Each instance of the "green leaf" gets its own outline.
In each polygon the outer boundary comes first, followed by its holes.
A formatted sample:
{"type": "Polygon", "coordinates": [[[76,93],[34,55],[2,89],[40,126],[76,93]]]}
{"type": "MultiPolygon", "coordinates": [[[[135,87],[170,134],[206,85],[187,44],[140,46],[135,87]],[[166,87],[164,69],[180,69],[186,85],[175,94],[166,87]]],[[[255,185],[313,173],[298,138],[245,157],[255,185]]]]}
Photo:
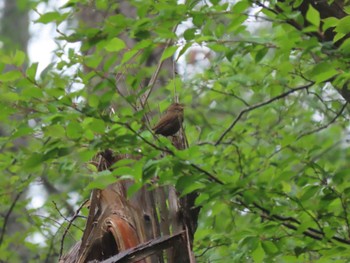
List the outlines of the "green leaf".
{"type": "Polygon", "coordinates": [[[189,28],[191,29],[187,29],[184,33],[183,35],[185,39],[185,40],[189,41],[195,38],[195,34],[197,29],[195,28],[189,28]]]}
{"type": "Polygon", "coordinates": [[[320,15],[318,11],[319,10],[316,10],[310,3],[309,8],[306,14],[306,18],[309,22],[317,27],[319,27],[320,23],[320,15]]]}
{"type": "Polygon", "coordinates": [[[178,60],[188,49],[189,48],[192,46],[192,43],[186,43],[180,50],[178,53],[176,60],[177,62],[178,60]]]}
{"type": "Polygon", "coordinates": [[[24,164],[24,167],[27,168],[33,168],[40,165],[42,163],[43,159],[43,155],[38,153],[32,153],[29,157],[24,164]]]}
{"type": "Polygon", "coordinates": [[[123,167],[119,167],[114,170],[113,171],[113,175],[118,176],[132,176],[134,172],[132,168],[130,167],[125,166],[123,167]]]}
{"type": "Polygon", "coordinates": [[[123,40],[115,37],[108,42],[104,48],[109,52],[117,52],[124,49],[126,46],[123,40]]]}
{"type": "Polygon", "coordinates": [[[67,125],[66,129],[66,133],[68,138],[73,139],[80,139],[82,136],[83,130],[80,124],[74,121],[72,121],[67,125]]]}
{"type": "Polygon", "coordinates": [[[252,257],[254,261],[254,263],[260,263],[264,262],[265,252],[261,245],[261,242],[260,242],[256,249],[252,252],[252,257]]]}
{"type": "Polygon", "coordinates": [[[45,136],[55,138],[63,138],[65,135],[65,129],[60,125],[52,125],[43,128],[45,136]]]}
{"type": "Polygon", "coordinates": [[[310,78],[316,82],[316,83],[320,83],[330,79],[331,78],[340,73],[335,69],[333,65],[328,62],[322,62],[318,64],[311,70],[310,74],[310,78]]]}
{"type": "Polygon", "coordinates": [[[128,51],[123,54],[123,57],[121,63],[122,64],[129,62],[139,51],[140,50],[130,50],[128,51]]]}
{"type": "Polygon", "coordinates": [[[84,61],[85,65],[89,67],[94,69],[98,67],[101,62],[103,58],[103,56],[97,56],[89,55],[91,56],[86,56],[84,57],[84,61]]]}
{"type": "Polygon", "coordinates": [[[47,12],[47,13],[40,15],[40,18],[34,21],[37,23],[42,23],[46,24],[54,21],[60,17],[60,13],[58,12],[47,12]]]}
{"type": "Polygon", "coordinates": [[[30,134],[34,131],[33,130],[32,128],[27,126],[28,125],[22,125],[16,129],[12,134],[11,136],[12,138],[16,138],[30,134]]]}
{"type": "Polygon", "coordinates": [[[271,255],[276,254],[279,250],[273,242],[266,240],[261,243],[262,247],[264,250],[266,254],[271,255]]]}
{"type": "Polygon", "coordinates": [[[312,186],[306,186],[303,190],[304,193],[303,194],[300,198],[300,201],[309,201],[310,198],[312,198],[316,197],[318,192],[319,192],[320,188],[321,187],[314,185],[310,185],[312,186]]]}
{"type": "Polygon", "coordinates": [[[258,63],[263,59],[269,50],[270,49],[263,47],[265,48],[261,48],[257,53],[256,51],[255,58],[255,62],[258,63]]]}
{"type": "Polygon", "coordinates": [[[37,61],[36,63],[32,63],[27,69],[26,73],[28,78],[33,81],[35,80],[37,70],[38,66],[38,65],[37,61]]]}
{"type": "Polygon", "coordinates": [[[350,40],[349,38],[347,39],[343,42],[339,48],[339,49],[343,54],[348,55],[350,54],[350,40]]]}
{"type": "Polygon", "coordinates": [[[171,46],[167,48],[166,48],[162,54],[161,58],[161,62],[162,61],[172,56],[173,54],[174,56],[174,54],[178,48],[177,46],[171,46]]]}
{"type": "Polygon", "coordinates": [[[99,96],[98,96],[94,94],[90,94],[88,98],[88,102],[89,106],[93,108],[97,108],[100,103],[100,99],[99,96]]]}
{"type": "Polygon", "coordinates": [[[247,10],[250,6],[249,2],[247,1],[238,1],[232,8],[232,12],[235,13],[239,14],[247,10]]]}
{"type": "Polygon", "coordinates": [[[33,86],[35,87],[30,87],[30,86],[24,89],[23,90],[21,94],[26,97],[29,98],[42,98],[43,96],[43,92],[40,88],[33,86]]]}
{"type": "Polygon", "coordinates": [[[127,194],[128,198],[131,198],[142,188],[143,184],[138,182],[136,183],[134,182],[127,190],[127,194]]]}
{"type": "Polygon", "coordinates": [[[0,74],[0,81],[3,82],[10,82],[20,79],[22,76],[21,72],[14,70],[12,71],[10,71],[0,74]]]}
{"type": "Polygon", "coordinates": [[[108,170],[103,170],[105,171],[98,172],[98,173],[94,175],[94,181],[90,182],[86,187],[85,189],[87,190],[96,189],[103,189],[107,187],[109,185],[116,182],[117,180],[113,174],[108,170]]]}
{"type": "Polygon", "coordinates": [[[99,119],[93,118],[89,126],[92,131],[94,132],[103,134],[105,132],[105,128],[106,126],[103,120],[99,119]]]}
{"type": "Polygon", "coordinates": [[[335,30],[337,33],[346,34],[350,32],[350,16],[345,16],[344,18],[340,19],[340,20],[337,25],[335,29],[335,30]]]}
{"type": "Polygon", "coordinates": [[[56,11],[54,12],[48,12],[41,15],[40,15],[39,19],[35,20],[36,23],[40,23],[47,24],[51,22],[55,22],[58,24],[59,24],[65,20],[69,15],[69,13],[60,13],[56,11]]]}
{"type": "Polygon", "coordinates": [[[188,194],[192,192],[206,187],[207,186],[203,183],[199,181],[199,177],[189,176],[181,176],[176,183],[176,189],[177,189],[182,192],[181,193],[182,196],[188,194]]]}
{"type": "Polygon", "coordinates": [[[322,30],[325,31],[330,28],[332,27],[336,27],[338,25],[339,21],[340,20],[334,17],[329,17],[325,19],[323,19],[323,21],[322,30]]]}
{"type": "Polygon", "coordinates": [[[16,51],[14,58],[14,65],[18,66],[17,67],[21,66],[24,62],[26,57],[26,55],[23,51],[17,50],[16,51]]]}

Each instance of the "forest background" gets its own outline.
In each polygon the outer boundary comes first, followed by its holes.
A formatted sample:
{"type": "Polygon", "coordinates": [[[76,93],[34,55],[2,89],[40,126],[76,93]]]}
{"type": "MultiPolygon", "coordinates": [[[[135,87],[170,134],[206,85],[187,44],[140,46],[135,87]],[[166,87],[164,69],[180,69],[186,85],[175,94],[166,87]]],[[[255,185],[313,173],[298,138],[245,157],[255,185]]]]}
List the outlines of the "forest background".
{"type": "MultiPolygon", "coordinates": [[[[193,243],[193,252],[198,262],[341,262],[349,260],[350,230],[349,203],[350,194],[349,137],[349,92],[350,9],[347,1],[184,1],[115,1],[107,0],[85,1],[70,0],[55,8],[47,1],[3,0],[1,13],[0,94],[0,162],[1,172],[0,189],[0,262],[57,262],[62,250],[66,251],[81,238],[86,221],[84,217],[75,220],[76,227],[71,227],[63,245],[61,241],[70,219],[82,203],[89,198],[92,189],[105,187],[119,178],[132,178],[135,183],[129,192],[130,196],[157,177],[161,186],[175,186],[179,196],[196,193],[195,205],[200,208],[193,243]],[[186,105],[184,128],[189,147],[182,150],[175,149],[167,138],[154,138],[150,129],[175,98],[186,105]],[[53,27],[56,43],[51,63],[44,68],[36,59],[36,54],[28,56],[28,44],[41,32],[29,32],[30,22],[53,27]],[[137,154],[141,158],[132,162],[121,162],[114,171],[99,171],[90,163],[97,153],[108,148],[121,154],[137,154]],[[164,149],[171,149],[173,154],[160,158],[164,149]],[[42,206],[33,206],[33,199],[39,197],[42,206]],[[151,117],[145,123],[144,114],[151,117]]],[[[81,213],[86,217],[89,209],[83,207],[81,213]]]]}

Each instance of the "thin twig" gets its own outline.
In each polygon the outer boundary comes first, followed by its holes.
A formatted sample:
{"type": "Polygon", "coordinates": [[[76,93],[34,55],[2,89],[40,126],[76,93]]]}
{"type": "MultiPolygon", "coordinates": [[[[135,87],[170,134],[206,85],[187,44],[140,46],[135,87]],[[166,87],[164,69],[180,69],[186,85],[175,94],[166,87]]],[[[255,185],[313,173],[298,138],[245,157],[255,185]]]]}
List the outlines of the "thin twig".
{"type": "Polygon", "coordinates": [[[240,178],[243,179],[244,174],[243,170],[242,159],[241,153],[239,147],[235,144],[232,145],[235,147],[238,158],[238,162],[240,173],[240,178]]]}
{"type": "MultiPolygon", "coordinates": [[[[70,220],[62,214],[59,208],[58,207],[56,202],[54,201],[51,202],[54,204],[56,210],[59,214],[66,222],[70,222],[70,220]]],[[[72,225],[82,231],[85,231],[76,225],[74,224],[73,224],[72,225]]]]}
{"type": "Polygon", "coordinates": [[[307,89],[313,85],[315,83],[313,82],[310,83],[306,85],[291,89],[288,91],[270,99],[264,102],[253,105],[241,111],[234,121],[231,124],[224,132],[220,137],[215,144],[215,146],[219,145],[224,138],[227,134],[227,133],[231,131],[232,129],[242,117],[245,114],[251,111],[259,108],[269,104],[275,101],[285,97],[297,91],[307,89]]]}
{"type": "Polygon", "coordinates": [[[235,98],[242,102],[245,106],[250,107],[250,106],[245,100],[238,96],[233,93],[230,93],[222,91],[212,88],[207,88],[211,91],[221,94],[234,97],[235,98]]]}
{"type": "Polygon", "coordinates": [[[69,223],[64,232],[61,240],[61,244],[59,256],[59,259],[61,259],[63,252],[64,240],[67,234],[69,229],[73,223],[73,221],[77,218],[80,211],[89,200],[90,199],[88,199],[84,201],[77,210],[70,221],[69,222],[69,223]]]}
{"type": "Polygon", "coordinates": [[[298,140],[305,136],[315,133],[316,133],[322,130],[327,128],[332,124],[341,116],[345,109],[348,103],[347,101],[342,107],[341,109],[332,120],[324,125],[321,126],[316,129],[306,132],[298,136],[297,139],[298,140]]]}
{"type": "Polygon", "coordinates": [[[212,249],[222,246],[228,246],[231,244],[227,243],[223,243],[221,244],[217,244],[206,247],[202,253],[198,255],[196,255],[196,259],[197,258],[204,256],[204,254],[208,252],[211,248],[212,249]]]}
{"type": "Polygon", "coordinates": [[[302,204],[302,203],[299,199],[291,197],[291,196],[284,194],[286,196],[296,203],[297,203],[298,207],[299,205],[303,211],[310,216],[313,221],[315,222],[318,227],[320,232],[324,233],[323,228],[320,223],[314,215],[310,213],[311,212],[306,209],[305,208],[302,204]]]}

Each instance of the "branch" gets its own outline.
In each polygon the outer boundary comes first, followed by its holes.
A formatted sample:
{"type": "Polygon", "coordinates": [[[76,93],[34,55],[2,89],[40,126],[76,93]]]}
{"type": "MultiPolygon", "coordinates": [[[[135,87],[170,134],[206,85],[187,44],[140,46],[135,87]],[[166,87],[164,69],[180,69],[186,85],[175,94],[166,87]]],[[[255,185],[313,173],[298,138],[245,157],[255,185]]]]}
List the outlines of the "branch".
{"type": "MultiPolygon", "coordinates": [[[[113,120],[113,123],[116,123],[120,125],[124,126],[134,133],[134,134],[147,144],[153,148],[160,151],[165,152],[173,156],[175,156],[175,153],[169,149],[167,148],[162,148],[154,144],[143,137],[128,124],[127,123],[119,122],[114,122],[113,120]]],[[[208,176],[211,180],[222,185],[224,185],[224,183],[213,175],[207,171],[198,166],[198,165],[191,163],[190,166],[203,173],[208,176]]]]}
{"type": "Polygon", "coordinates": [[[238,158],[238,164],[240,172],[240,175],[242,179],[244,175],[242,161],[242,157],[239,147],[235,144],[233,143],[232,145],[235,147],[238,158]]]}
{"type": "MultiPolygon", "coordinates": [[[[40,178],[46,191],[50,194],[55,194],[60,197],[61,193],[48,179],[47,176],[43,175],[40,178]]],[[[74,209],[73,208],[67,201],[67,200],[64,199],[60,200],[64,203],[66,210],[67,208],[68,213],[72,214],[74,213],[74,209]]],[[[54,203],[56,207],[57,211],[59,211],[57,206],[56,205],[55,201],[54,203]]],[[[59,212],[63,218],[64,218],[62,214],[59,212]]]]}
{"type": "MultiPolygon", "coordinates": [[[[109,120],[110,122],[114,124],[118,124],[127,128],[144,142],[153,148],[160,151],[165,152],[173,156],[175,156],[174,152],[167,148],[162,148],[149,141],[143,137],[127,123],[117,121],[109,120]]],[[[194,164],[189,164],[193,167],[199,171],[205,174],[211,178],[211,179],[220,184],[223,184],[223,182],[218,179],[213,175],[207,171],[194,164]]],[[[71,106],[72,105],[66,105],[69,107],[83,114],[85,114],[80,110],[78,109],[71,106]]]]}
{"type": "Polygon", "coordinates": [[[295,198],[292,197],[286,194],[281,194],[284,196],[295,202],[298,206],[300,206],[303,211],[308,215],[309,215],[314,222],[315,222],[319,229],[320,233],[322,233],[323,235],[324,231],[323,233],[323,228],[320,223],[315,216],[306,209],[305,208],[302,204],[302,203],[299,199],[295,198]]]}
{"type": "Polygon", "coordinates": [[[224,183],[220,180],[218,179],[214,176],[205,170],[201,168],[195,164],[191,163],[190,165],[199,171],[205,174],[206,175],[215,182],[219,184],[224,185],[224,183]]]}
{"type": "MultiPolygon", "coordinates": [[[[69,222],[70,222],[70,220],[62,214],[62,213],[59,209],[57,203],[54,201],[51,202],[54,204],[56,210],[59,214],[64,220],[64,221],[69,222]]],[[[78,226],[74,224],[72,224],[72,225],[83,232],[84,230],[82,229],[78,226]]],[[[56,221],[54,222],[58,223],[60,222],[56,221]]]]}
{"type": "Polygon", "coordinates": [[[305,136],[315,133],[327,128],[332,124],[341,116],[345,109],[348,103],[347,101],[342,107],[341,109],[331,121],[324,125],[323,125],[320,127],[311,131],[306,132],[298,136],[297,139],[298,140],[305,136]]]}
{"type": "Polygon", "coordinates": [[[6,229],[7,224],[9,220],[9,218],[16,204],[20,197],[23,192],[24,191],[20,191],[16,196],[9,209],[4,218],[4,220],[1,232],[0,239],[0,245],[2,244],[4,237],[6,229]]]}
{"type": "Polygon", "coordinates": [[[270,99],[264,102],[253,105],[241,111],[237,117],[231,124],[224,132],[220,137],[215,144],[215,146],[219,145],[227,134],[229,132],[230,132],[237,123],[242,117],[244,114],[264,106],[269,104],[275,101],[283,98],[297,91],[307,89],[313,85],[315,83],[313,82],[303,86],[292,89],[291,89],[288,91],[270,99]]]}
{"type": "MultiPolygon", "coordinates": [[[[279,215],[271,214],[270,210],[267,209],[254,202],[253,205],[256,209],[257,208],[263,212],[260,216],[270,221],[281,221],[283,226],[284,226],[290,229],[297,231],[300,224],[301,226],[301,222],[296,219],[292,217],[286,217],[279,215]],[[297,224],[298,226],[295,225],[293,223],[297,224]]],[[[323,240],[325,236],[324,232],[310,227],[308,227],[303,233],[304,235],[317,240],[323,240]]],[[[350,239],[345,239],[337,236],[333,236],[329,241],[334,240],[344,244],[350,245],[350,239]]],[[[249,209],[251,208],[241,200],[238,201],[246,208],[249,209]]]]}
{"type": "MultiPolygon", "coordinates": [[[[253,3],[254,3],[260,7],[261,7],[274,13],[275,14],[279,14],[284,16],[286,22],[296,28],[297,30],[302,31],[303,29],[303,25],[300,25],[296,20],[288,18],[286,14],[284,13],[282,9],[281,9],[276,5],[275,7],[276,9],[269,8],[269,7],[258,1],[253,1],[253,3]]],[[[315,36],[321,43],[324,39],[324,36],[319,32],[307,32],[306,35],[311,36],[315,36]]]]}
{"type": "Polygon", "coordinates": [[[230,93],[222,91],[212,88],[206,88],[210,91],[225,95],[234,97],[235,98],[242,102],[245,106],[249,107],[250,106],[245,100],[238,96],[233,93],[230,93]]]}

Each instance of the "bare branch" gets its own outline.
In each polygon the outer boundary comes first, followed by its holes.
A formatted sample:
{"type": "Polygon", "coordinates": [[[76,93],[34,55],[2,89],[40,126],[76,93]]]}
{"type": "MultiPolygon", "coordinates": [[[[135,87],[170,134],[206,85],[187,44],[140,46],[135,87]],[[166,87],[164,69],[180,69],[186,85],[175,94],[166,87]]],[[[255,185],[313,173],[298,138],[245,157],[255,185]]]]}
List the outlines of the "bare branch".
{"type": "MultiPolygon", "coordinates": [[[[56,210],[59,214],[66,222],[70,222],[70,220],[62,214],[59,208],[58,207],[56,202],[54,201],[51,202],[54,204],[56,210]]],[[[84,230],[77,226],[78,225],[72,224],[73,226],[82,231],[84,231],[84,230]]],[[[57,224],[57,221],[56,222],[57,224]]]]}
{"type": "Polygon", "coordinates": [[[59,256],[59,259],[61,259],[63,252],[64,241],[65,237],[67,234],[69,229],[73,223],[73,221],[77,218],[80,211],[89,200],[90,199],[86,200],[80,205],[80,206],[75,213],[72,218],[69,222],[68,226],[66,228],[61,240],[61,244],[59,256]]]}

